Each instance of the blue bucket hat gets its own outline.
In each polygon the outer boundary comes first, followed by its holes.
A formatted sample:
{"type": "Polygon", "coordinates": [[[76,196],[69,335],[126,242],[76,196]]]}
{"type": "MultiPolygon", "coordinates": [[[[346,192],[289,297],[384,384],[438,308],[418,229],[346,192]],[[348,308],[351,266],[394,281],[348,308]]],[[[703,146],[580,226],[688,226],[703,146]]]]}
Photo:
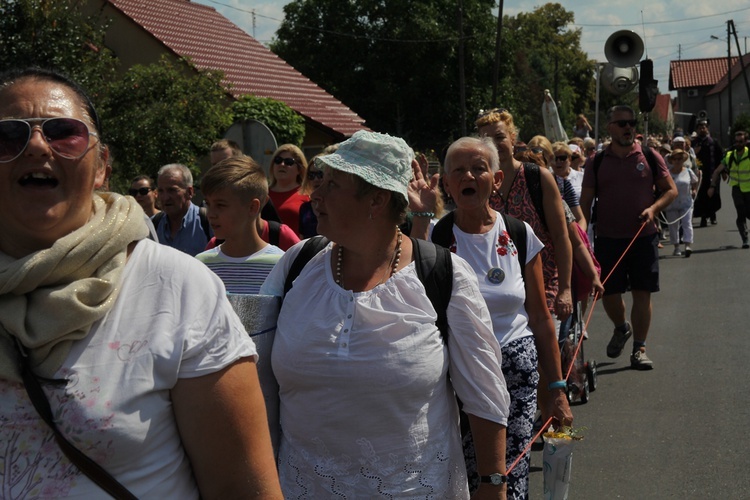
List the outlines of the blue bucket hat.
{"type": "Polygon", "coordinates": [[[414,157],[414,153],[404,140],[390,135],[367,131],[358,131],[350,138],[340,144],[338,149],[334,153],[318,157],[316,161],[336,170],[356,175],[373,186],[400,194],[408,201],[408,185],[413,177],[411,164],[414,157]]]}

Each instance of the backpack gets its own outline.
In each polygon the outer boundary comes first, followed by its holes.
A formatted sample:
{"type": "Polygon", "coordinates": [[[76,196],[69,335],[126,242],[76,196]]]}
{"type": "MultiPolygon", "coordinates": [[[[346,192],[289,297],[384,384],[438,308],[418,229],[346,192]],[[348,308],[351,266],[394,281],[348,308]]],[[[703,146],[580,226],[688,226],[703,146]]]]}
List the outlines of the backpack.
{"type": "MultiPolygon", "coordinates": [[[[427,241],[410,238],[412,242],[416,271],[418,278],[425,288],[427,296],[436,311],[438,316],[436,324],[447,346],[448,330],[447,309],[452,293],[453,269],[450,251],[427,241]]],[[[284,288],[284,296],[291,290],[294,281],[308,262],[328,245],[329,240],[323,236],[316,236],[307,240],[292,264],[286,277],[284,288]]]]}
{"type": "Polygon", "coordinates": [[[268,223],[269,239],[268,243],[275,246],[279,246],[280,233],[281,225],[279,222],[272,220],[268,220],[267,223],[268,223]]]}
{"type": "MultiPolygon", "coordinates": [[[[527,234],[525,225],[522,221],[501,212],[501,216],[508,232],[518,251],[517,257],[520,263],[522,277],[525,282],[525,269],[527,254],[527,234]]],[[[453,228],[455,221],[455,213],[450,211],[447,215],[440,219],[433,229],[431,238],[433,243],[445,248],[450,248],[455,241],[453,233],[453,228]]]]}
{"type": "MultiPolygon", "coordinates": [[[[199,207],[199,217],[202,228],[208,242],[213,238],[210,234],[210,225],[207,218],[207,209],[204,207],[199,207]]],[[[163,211],[153,216],[152,221],[156,229],[164,216],[163,211]]]]}

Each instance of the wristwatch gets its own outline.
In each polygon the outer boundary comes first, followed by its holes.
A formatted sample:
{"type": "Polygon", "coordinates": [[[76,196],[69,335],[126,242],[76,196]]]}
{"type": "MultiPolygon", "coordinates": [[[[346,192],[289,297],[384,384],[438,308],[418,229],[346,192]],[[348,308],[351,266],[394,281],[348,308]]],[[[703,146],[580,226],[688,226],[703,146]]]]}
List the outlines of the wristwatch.
{"type": "Polygon", "coordinates": [[[508,476],[503,474],[497,473],[492,473],[494,474],[480,476],[480,482],[485,483],[489,483],[498,486],[508,482],[508,476]]]}

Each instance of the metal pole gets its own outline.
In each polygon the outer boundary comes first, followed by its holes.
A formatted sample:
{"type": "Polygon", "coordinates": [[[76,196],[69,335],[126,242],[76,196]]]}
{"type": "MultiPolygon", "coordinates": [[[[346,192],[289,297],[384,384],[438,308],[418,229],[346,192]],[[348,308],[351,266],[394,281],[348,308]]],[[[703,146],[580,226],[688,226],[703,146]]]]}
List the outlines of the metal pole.
{"type": "Polygon", "coordinates": [[[499,81],[499,71],[501,52],[501,46],[502,28],[503,16],[504,0],[499,1],[498,19],[495,50],[495,57],[493,71],[492,108],[497,107],[497,97],[499,81]]]}
{"type": "Polygon", "coordinates": [[[744,57],[741,53],[737,34],[736,27],[732,21],[730,21],[736,46],[739,56],[739,60],[741,67],[747,94],[747,99],[750,99],[750,84],[746,70],[745,71],[744,57]]]}
{"type": "Polygon", "coordinates": [[[597,74],[596,94],[595,113],[595,146],[598,147],[599,141],[599,114],[600,84],[602,63],[596,62],[597,74]]]}
{"type": "Polygon", "coordinates": [[[727,63],[728,67],[727,74],[728,100],[728,119],[727,136],[731,143],[731,137],[728,137],[729,131],[731,128],[733,120],[733,112],[732,108],[733,104],[732,99],[732,90],[731,71],[732,67],[731,56],[731,38],[730,27],[732,22],[731,20],[727,22],[727,63]]]}
{"type": "Polygon", "coordinates": [[[458,64],[459,62],[459,83],[461,118],[461,128],[462,136],[467,136],[466,98],[465,82],[464,53],[463,15],[463,0],[458,0],[458,21],[459,43],[458,64]]]}

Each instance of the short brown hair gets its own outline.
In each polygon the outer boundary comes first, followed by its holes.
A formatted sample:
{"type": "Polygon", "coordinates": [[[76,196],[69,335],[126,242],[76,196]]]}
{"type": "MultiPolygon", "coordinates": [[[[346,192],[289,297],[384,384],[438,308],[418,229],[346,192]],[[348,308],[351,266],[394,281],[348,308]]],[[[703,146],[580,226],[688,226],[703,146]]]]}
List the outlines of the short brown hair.
{"type": "Polygon", "coordinates": [[[222,189],[230,189],[236,192],[246,201],[259,200],[262,206],[268,198],[268,183],[263,169],[249,156],[244,155],[224,159],[209,169],[203,177],[201,184],[201,190],[206,197],[222,189]]]}
{"type": "Polygon", "coordinates": [[[232,140],[226,139],[222,139],[214,142],[211,146],[210,151],[221,151],[228,148],[232,151],[231,156],[240,156],[244,154],[239,144],[232,140]]]}

